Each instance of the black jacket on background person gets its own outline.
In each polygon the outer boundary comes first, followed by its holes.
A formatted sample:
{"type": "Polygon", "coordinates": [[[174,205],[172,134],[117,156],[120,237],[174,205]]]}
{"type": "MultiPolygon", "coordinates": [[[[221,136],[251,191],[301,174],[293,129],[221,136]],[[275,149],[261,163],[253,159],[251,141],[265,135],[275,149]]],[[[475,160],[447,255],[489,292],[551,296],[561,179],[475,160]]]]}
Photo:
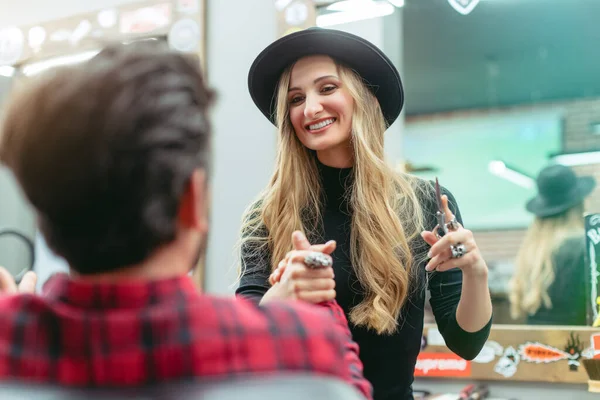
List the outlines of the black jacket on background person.
{"type": "Polygon", "coordinates": [[[555,275],[554,281],[548,289],[548,294],[552,303],[552,308],[547,308],[542,305],[536,313],[527,317],[527,324],[538,325],[586,325],[586,298],[585,275],[585,239],[582,232],[582,237],[573,237],[565,240],[554,254],[553,259],[555,275]]]}

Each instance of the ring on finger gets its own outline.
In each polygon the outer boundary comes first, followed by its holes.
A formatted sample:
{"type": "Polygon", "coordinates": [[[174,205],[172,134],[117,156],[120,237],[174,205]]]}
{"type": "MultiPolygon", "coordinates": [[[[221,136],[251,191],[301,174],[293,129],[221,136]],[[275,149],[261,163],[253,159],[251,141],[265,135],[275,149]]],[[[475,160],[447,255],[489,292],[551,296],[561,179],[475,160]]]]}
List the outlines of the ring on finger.
{"type": "Polygon", "coordinates": [[[459,258],[463,257],[467,252],[465,245],[461,243],[457,243],[456,245],[451,245],[450,248],[452,254],[452,258],[456,259],[459,258]]]}
{"type": "Polygon", "coordinates": [[[332,261],[329,257],[322,253],[318,252],[312,252],[305,257],[304,262],[308,267],[313,268],[323,268],[332,266],[332,261]]]}
{"type": "Polygon", "coordinates": [[[438,240],[442,238],[442,237],[439,233],[440,225],[438,225],[440,224],[436,225],[432,231],[435,235],[438,240]]]}
{"type": "Polygon", "coordinates": [[[450,220],[450,221],[446,223],[446,228],[450,231],[454,231],[458,230],[459,226],[455,216],[450,220]]]}

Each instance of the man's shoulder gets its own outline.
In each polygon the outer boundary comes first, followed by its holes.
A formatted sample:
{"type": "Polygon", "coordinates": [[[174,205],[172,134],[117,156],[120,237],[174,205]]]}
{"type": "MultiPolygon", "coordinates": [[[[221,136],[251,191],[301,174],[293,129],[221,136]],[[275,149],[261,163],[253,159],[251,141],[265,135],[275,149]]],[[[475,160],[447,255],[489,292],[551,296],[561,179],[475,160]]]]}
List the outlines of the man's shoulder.
{"type": "MultiPolygon", "coordinates": [[[[278,370],[311,371],[315,373],[336,376],[354,385],[370,399],[371,387],[362,374],[362,365],[358,357],[358,346],[353,342],[346,321],[339,318],[344,314],[336,302],[315,305],[294,301],[274,301],[262,306],[242,298],[222,298],[208,297],[219,316],[214,333],[220,335],[220,340],[214,340],[213,344],[225,343],[227,353],[230,357],[233,351],[255,370],[267,371],[278,370]],[[225,341],[221,340],[223,336],[227,337],[225,341]]],[[[212,353],[220,351],[213,346],[212,353]]],[[[208,336],[205,331],[204,338],[208,336]]]]}
{"type": "Polygon", "coordinates": [[[4,294],[0,295],[0,314],[6,315],[21,310],[25,308],[38,309],[42,308],[44,306],[45,302],[43,298],[37,295],[27,293],[25,294],[9,294],[11,295],[4,294]]]}
{"type": "MultiPolygon", "coordinates": [[[[6,328],[14,326],[17,324],[23,328],[28,329],[35,329],[40,328],[40,319],[36,317],[43,315],[49,316],[54,312],[51,305],[42,297],[34,294],[13,294],[9,295],[3,294],[0,297],[0,325],[6,328]]],[[[12,329],[0,329],[0,340],[6,340],[12,333],[12,329]]],[[[40,337],[47,332],[41,331],[40,337]]]]}

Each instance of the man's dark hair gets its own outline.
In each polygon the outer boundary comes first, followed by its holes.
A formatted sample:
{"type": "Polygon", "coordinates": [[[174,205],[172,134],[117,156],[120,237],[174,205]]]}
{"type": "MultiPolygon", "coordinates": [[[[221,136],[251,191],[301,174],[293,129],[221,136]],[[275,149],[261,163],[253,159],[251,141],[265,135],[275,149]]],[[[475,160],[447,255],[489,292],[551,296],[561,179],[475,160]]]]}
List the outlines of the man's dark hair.
{"type": "Polygon", "coordinates": [[[27,197],[36,209],[40,228],[51,249],[65,258],[72,268],[83,275],[110,271],[141,262],[160,246],[175,239],[179,206],[187,182],[195,168],[203,168],[209,176],[211,131],[207,112],[214,94],[205,84],[197,59],[168,49],[162,44],[142,42],[128,45],[111,45],[88,62],[72,67],[53,70],[44,77],[26,83],[24,88],[16,93],[7,106],[0,145],[1,161],[12,170],[27,197]]]}

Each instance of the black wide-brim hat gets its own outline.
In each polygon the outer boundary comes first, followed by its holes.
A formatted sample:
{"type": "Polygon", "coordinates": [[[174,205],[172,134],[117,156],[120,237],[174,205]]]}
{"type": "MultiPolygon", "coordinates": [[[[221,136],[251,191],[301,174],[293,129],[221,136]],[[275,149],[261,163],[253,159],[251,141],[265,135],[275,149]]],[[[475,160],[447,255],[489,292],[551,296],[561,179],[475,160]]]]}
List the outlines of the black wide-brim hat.
{"type": "Polygon", "coordinates": [[[343,31],[315,27],[289,34],[272,43],[260,53],[254,61],[249,71],[248,84],[250,94],[258,109],[275,125],[276,91],[277,85],[281,75],[285,69],[302,57],[314,55],[326,55],[356,71],[363,79],[378,100],[385,120],[389,127],[399,117],[404,101],[403,87],[399,73],[387,56],[376,46],[363,38],[343,31]]]}
{"type": "Polygon", "coordinates": [[[526,209],[530,212],[539,217],[548,217],[560,214],[577,205],[583,202],[586,197],[595,189],[596,182],[593,176],[585,176],[577,177],[571,169],[566,166],[556,164],[545,168],[541,171],[537,178],[538,195],[527,202],[526,209]]]}

